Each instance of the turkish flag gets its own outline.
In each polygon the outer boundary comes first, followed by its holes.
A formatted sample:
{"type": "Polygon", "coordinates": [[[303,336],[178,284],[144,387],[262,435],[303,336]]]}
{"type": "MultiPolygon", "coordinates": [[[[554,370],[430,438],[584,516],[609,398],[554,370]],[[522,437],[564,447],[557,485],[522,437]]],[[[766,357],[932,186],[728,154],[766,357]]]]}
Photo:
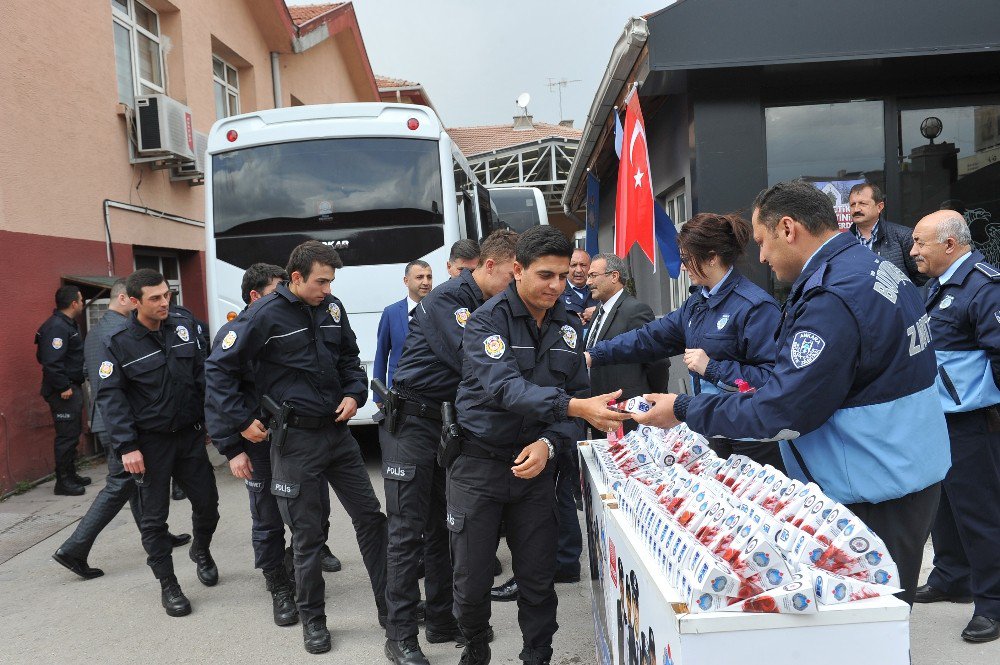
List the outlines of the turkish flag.
{"type": "Polygon", "coordinates": [[[627,105],[619,167],[617,193],[615,228],[615,253],[622,258],[626,257],[633,244],[637,242],[655,268],[654,203],[651,182],[646,134],[638,94],[633,94],[631,101],[627,105]]]}

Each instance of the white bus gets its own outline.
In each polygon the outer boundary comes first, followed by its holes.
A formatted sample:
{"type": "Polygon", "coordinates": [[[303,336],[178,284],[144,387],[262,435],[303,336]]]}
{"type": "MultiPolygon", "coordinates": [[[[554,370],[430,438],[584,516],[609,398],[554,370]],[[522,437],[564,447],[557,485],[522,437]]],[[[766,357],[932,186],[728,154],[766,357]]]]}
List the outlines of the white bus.
{"type": "MultiPolygon", "coordinates": [[[[376,349],[377,324],[384,308],[407,295],[401,280],[406,263],[419,258],[431,264],[436,285],[448,279],[445,265],[452,243],[462,238],[483,239],[495,225],[487,190],[475,179],[463,155],[444,130],[433,109],[407,104],[356,103],[292,107],[233,116],[216,122],[209,134],[205,177],[207,242],[206,251],[210,326],[212,333],[244,307],[240,291],[243,270],[257,261],[284,266],[293,247],[311,238],[336,248],[346,266],[337,273],[332,292],[345,303],[369,380],[376,349]]],[[[375,408],[370,399],[351,424],[371,423],[375,408]]]]}
{"type": "Polygon", "coordinates": [[[490,187],[489,191],[491,200],[496,214],[499,218],[501,224],[519,233],[539,225],[549,225],[547,211],[543,195],[540,189],[533,187],[490,187]]]}

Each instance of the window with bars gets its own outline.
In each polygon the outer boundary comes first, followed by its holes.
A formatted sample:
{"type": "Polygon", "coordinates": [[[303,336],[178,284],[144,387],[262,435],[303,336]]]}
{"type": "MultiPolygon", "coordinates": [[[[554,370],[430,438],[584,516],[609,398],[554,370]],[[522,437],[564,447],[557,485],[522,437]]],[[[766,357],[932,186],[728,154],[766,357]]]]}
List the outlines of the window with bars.
{"type": "MultiPolygon", "coordinates": [[[[687,220],[689,215],[687,207],[686,190],[683,182],[669,191],[662,199],[665,210],[678,231],[687,220]]],[[[672,311],[680,307],[690,294],[691,283],[688,275],[683,269],[677,279],[669,279],[667,311],[672,311]]]]}
{"type": "Polygon", "coordinates": [[[239,85],[237,69],[219,57],[213,55],[213,77],[216,118],[220,119],[240,113],[239,85]]]}
{"type": "Polygon", "coordinates": [[[140,0],[111,0],[118,96],[120,102],[134,107],[135,95],[165,93],[165,78],[159,14],[140,0]]]}

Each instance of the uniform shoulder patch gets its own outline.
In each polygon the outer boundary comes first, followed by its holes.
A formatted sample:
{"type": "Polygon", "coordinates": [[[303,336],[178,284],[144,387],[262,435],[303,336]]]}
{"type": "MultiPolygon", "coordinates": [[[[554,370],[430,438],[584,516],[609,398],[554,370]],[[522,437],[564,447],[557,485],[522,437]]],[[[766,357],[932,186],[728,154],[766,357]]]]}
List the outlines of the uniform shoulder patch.
{"type": "Polygon", "coordinates": [[[716,325],[717,330],[722,330],[727,324],[731,317],[729,313],[725,313],[717,320],[716,325]]]}
{"type": "Polygon", "coordinates": [[[996,281],[1000,276],[1000,271],[986,263],[976,263],[975,268],[993,281],[996,281]]]}
{"type": "Polygon", "coordinates": [[[796,368],[801,369],[813,363],[821,354],[825,347],[825,341],[821,336],[814,332],[810,331],[799,331],[794,335],[791,346],[790,353],[791,359],[793,364],[796,368]]]}
{"type": "Polygon", "coordinates": [[[110,361],[103,361],[99,368],[98,374],[101,379],[106,379],[112,375],[114,368],[114,364],[110,361]]]}
{"type": "Polygon", "coordinates": [[[328,311],[330,315],[333,319],[335,323],[340,323],[342,315],[341,309],[337,303],[332,302],[328,304],[328,311]]]}
{"type": "Polygon", "coordinates": [[[499,359],[504,355],[506,347],[504,342],[500,335],[491,335],[484,340],[484,349],[486,354],[493,359],[499,359]]]}
{"type": "Polygon", "coordinates": [[[221,345],[222,349],[226,350],[232,347],[235,342],[237,338],[237,334],[235,330],[230,330],[225,336],[222,341],[221,345]]]}
{"type": "Polygon", "coordinates": [[[185,326],[177,326],[176,331],[177,336],[184,342],[190,341],[190,334],[188,330],[185,326]]]}
{"type": "Polygon", "coordinates": [[[954,295],[948,294],[942,298],[939,305],[939,309],[945,309],[949,308],[954,300],[954,295]]]}
{"type": "Polygon", "coordinates": [[[570,349],[575,349],[577,344],[577,333],[575,329],[568,325],[563,325],[560,330],[564,341],[570,349]]]}
{"type": "Polygon", "coordinates": [[[52,339],[51,344],[52,348],[58,350],[62,348],[64,344],[63,338],[56,337],[52,339]]]}
{"type": "Polygon", "coordinates": [[[468,308],[463,307],[458,309],[454,312],[454,316],[456,321],[458,325],[464,328],[465,327],[470,316],[470,312],[468,308]]]}

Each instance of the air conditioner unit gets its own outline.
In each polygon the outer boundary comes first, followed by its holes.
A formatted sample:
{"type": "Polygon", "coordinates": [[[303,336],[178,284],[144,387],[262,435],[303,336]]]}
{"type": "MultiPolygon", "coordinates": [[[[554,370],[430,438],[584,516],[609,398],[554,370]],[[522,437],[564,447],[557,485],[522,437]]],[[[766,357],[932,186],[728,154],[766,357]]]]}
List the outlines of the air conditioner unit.
{"type": "Polygon", "coordinates": [[[194,160],[195,156],[194,136],[191,109],[162,93],[136,97],[136,151],[140,157],[152,157],[167,160],[194,160]]]}
{"type": "Polygon", "coordinates": [[[178,181],[185,180],[198,182],[191,182],[191,184],[199,184],[204,178],[206,157],[208,138],[207,134],[195,131],[194,134],[194,160],[181,163],[174,166],[171,171],[171,181],[178,181]]]}

